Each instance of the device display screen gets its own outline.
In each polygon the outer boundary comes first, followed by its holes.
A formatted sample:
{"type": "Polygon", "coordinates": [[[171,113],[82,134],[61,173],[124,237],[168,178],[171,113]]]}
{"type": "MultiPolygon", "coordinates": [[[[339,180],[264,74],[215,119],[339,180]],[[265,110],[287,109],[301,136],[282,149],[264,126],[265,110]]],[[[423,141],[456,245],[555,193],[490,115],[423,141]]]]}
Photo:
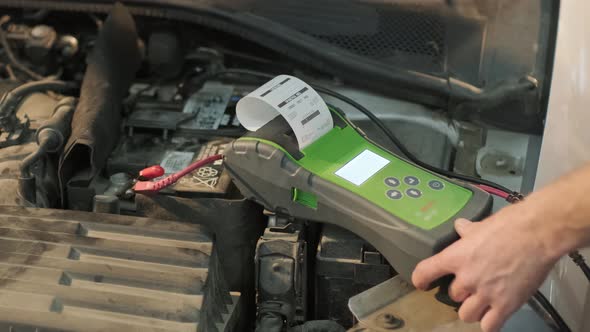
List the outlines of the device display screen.
{"type": "Polygon", "coordinates": [[[358,186],[364,183],[368,179],[388,164],[390,161],[368,150],[364,150],[364,151],[351,160],[335,172],[336,175],[358,186]]]}

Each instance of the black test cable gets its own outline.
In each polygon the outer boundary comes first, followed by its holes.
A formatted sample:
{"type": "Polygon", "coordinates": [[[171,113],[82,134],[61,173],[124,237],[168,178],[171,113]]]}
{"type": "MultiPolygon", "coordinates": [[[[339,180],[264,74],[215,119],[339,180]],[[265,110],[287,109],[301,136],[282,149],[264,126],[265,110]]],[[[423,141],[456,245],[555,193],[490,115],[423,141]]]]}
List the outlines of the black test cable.
{"type": "MultiPolygon", "coordinates": [[[[441,174],[445,176],[477,184],[491,187],[502,191],[508,194],[507,202],[515,203],[523,199],[523,195],[496,183],[475,177],[460,174],[433,166],[422,161],[409,151],[405,146],[391,131],[384,123],[369,110],[355,101],[337,92],[321,86],[309,84],[318,92],[335,98],[353,107],[368,117],[374,124],[380,128],[383,132],[402,153],[407,159],[420,166],[435,173],[441,174]]],[[[233,74],[250,76],[268,79],[273,79],[275,75],[250,70],[240,69],[228,69],[224,70],[205,74],[198,78],[199,82],[203,83],[208,80],[220,76],[233,74]]],[[[540,291],[536,291],[533,296],[535,299],[553,319],[560,331],[571,331],[561,316],[552,305],[540,291]]],[[[590,282],[590,269],[582,257],[577,251],[570,254],[575,263],[580,267],[590,282]]]]}
{"type": "MultiPolygon", "coordinates": [[[[518,193],[514,192],[503,186],[483,179],[456,173],[433,166],[422,161],[409,151],[405,146],[391,131],[382,121],[366,108],[355,101],[337,92],[321,86],[310,84],[315,90],[322,94],[331,96],[353,107],[368,117],[374,124],[380,128],[383,132],[401,152],[407,159],[416,164],[435,173],[441,174],[445,176],[465,181],[489,186],[505,192],[517,195],[518,193]]],[[[265,73],[251,70],[241,69],[228,69],[204,74],[197,78],[199,85],[210,79],[221,76],[235,74],[262,78],[267,79],[273,79],[275,75],[265,73]]]]}

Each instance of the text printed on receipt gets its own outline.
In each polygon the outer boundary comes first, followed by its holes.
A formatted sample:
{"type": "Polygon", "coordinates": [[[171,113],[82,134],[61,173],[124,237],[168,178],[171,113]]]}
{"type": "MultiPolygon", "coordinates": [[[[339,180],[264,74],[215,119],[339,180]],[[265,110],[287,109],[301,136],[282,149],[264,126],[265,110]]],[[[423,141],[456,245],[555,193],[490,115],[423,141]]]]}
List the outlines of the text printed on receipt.
{"type": "Polygon", "coordinates": [[[255,131],[279,115],[283,116],[292,128],[301,150],[309,145],[333,128],[333,122],[331,114],[327,106],[317,92],[307,84],[297,78],[281,74],[249,94],[238,102],[236,112],[240,123],[248,130],[255,131]]]}

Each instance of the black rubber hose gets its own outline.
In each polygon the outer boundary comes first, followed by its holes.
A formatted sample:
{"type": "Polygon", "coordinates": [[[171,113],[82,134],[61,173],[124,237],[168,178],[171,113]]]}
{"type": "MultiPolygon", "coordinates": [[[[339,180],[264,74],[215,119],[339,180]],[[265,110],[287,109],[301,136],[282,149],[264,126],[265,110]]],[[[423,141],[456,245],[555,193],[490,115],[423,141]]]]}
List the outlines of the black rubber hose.
{"type": "Polygon", "coordinates": [[[35,207],[37,202],[37,195],[36,180],[34,176],[28,177],[19,177],[18,182],[17,194],[19,198],[23,200],[26,206],[31,206],[35,207]]]}
{"type": "Polygon", "coordinates": [[[30,169],[48,153],[53,153],[59,151],[63,146],[70,133],[72,115],[74,111],[75,101],[74,97],[66,97],[59,102],[56,106],[52,117],[44,122],[39,128],[36,133],[36,139],[38,146],[37,150],[28,155],[19,165],[20,173],[18,180],[19,184],[18,188],[19,196],[32,206],[36,206],[37,190],[35,177],[30,169]]]}
{"type": "Polygon", "coordinates": [[[32,93],[49,91],[60,92],[64,92],[76,88],[75,83],[56,80],[44,80],[40,81],[36,81],[23,84],[15,88],[6,94],[0,104],[0,117],[10,115],[16,108],[16,107],[23,97],[32,93]]]}
{"type": "Polygon", "coordinates": [[[59,101],[55,108],[52,116],[41,124],[36,133],[36,139],[38,144],[41,145],[42,141],[47,139],[43,136],[50,136],[49,142],[45,143],[47,146],[47,152],[54,153],[59,151],[63,146],[70,135],[71,131],[71,123],[76,104],[76,99],[72,97],[66,97],[59,101]]]}
{"type": "MultiPolygon", "coordinates": [[[[496,95],[508,99],[519,97],[530,88],[528,84],[523,90],[519,80],[508,80],[493,88],[481,89],[453,78],[443,77],[392,66],[384,66],[381,62],[345,51],[266,18],[241,11],[236,12],[205,8],[194,1],[178,0],[154,0],[150,1],[140,0],[128,0],[124,2],[135,14],[200,23],[236,35],[275,50],[295,60],[308,63],[316,69],[338,75],[346,81],[353,82],[358,86],[362,86],[407,100],[426,104],[437,107],[444,107],[455,101],[461,102],[477,101],[480,108],[487,108],[486,101],[497,102],[496,95]]],[[[67,9],[88,12],[107,12],[114,6],[103,1],[79,1],[69,3],[67,9]]],[[[64,8],[55,1],[44,1],[36,4],[37,8],[43,8],[53,10],[64,8]]],[[[0,5],[6,7],[22,7],[22,1],[12,0],[3,0],[0,5]]]]}
{"type": "Polygon", "coordinates": [[[516,92],[524,93],[528,90],[532,90],[538,87],[538,82],[535,78],[528,76],[523,78],[507,80],[491,88],[486,89],[482,89],[453,78],[449,78],[449,83],[452,93],[450,94],[452,102],[459,103],[475,104],[479,107],[491,108],[500,105],[506,101],[511,99],[517,96],[516,92]]]}
{"type": "Polygon", "coordinates": [[[76,87],[75,83],[57,80],[40,80],[42,81],[30,82],[26,83],[19,86],[12,90],[8,95],[12,98],[18,98],[34,92],[52,91],[59,92],[63,92],[67,91],[76,87]]]}
{"type": "Polygon", "coordinates": [[[587,279],[589,282],[590,280],[590,268],[586,262],[584,257],[578,252],[580,251],[574,251],[569,254],[569,256],[573,261],[581,270],[587,279]]]}
{"type": "Polygon", "coordinates": [[[54,153],[60,150],[69,136],[71,131],[71,122],[75,106],[75,98],[71,97],[66,97],[59,101],[54,110],[52,117],[43,122],[36,133],[36,140],[38,145],[38,149],[23,160],[20,165],[20,169],[21,177],[26,178],[31,177],[30,167],[47,153],[54,153]]]}
{"type": "Polygon", "coordinates": [[[30,169],[31,167],[45,155],[47,151],[46,152],[45,144],[42,144],[33,152],[26,157],[20,164],[20,173],[21,173],[20,177],[24,179],[28,179],[32,177],[30,169]]]}
{"type": "Polygon", "coordinates": [[[571,330],[567,324],[557,310],[553,306],[549,301],[540,291],[536,291],[533,296],[533,297],[539,304],[549,315],[553,320],[557,326],[559,332],[570,332],[571,330]]]}

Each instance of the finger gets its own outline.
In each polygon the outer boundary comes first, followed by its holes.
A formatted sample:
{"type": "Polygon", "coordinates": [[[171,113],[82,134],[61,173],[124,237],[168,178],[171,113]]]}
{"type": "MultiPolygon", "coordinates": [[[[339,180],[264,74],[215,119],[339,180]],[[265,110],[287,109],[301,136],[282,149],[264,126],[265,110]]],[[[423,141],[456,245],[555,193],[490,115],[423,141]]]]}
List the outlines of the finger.
{"type": "Polygon", "coordinates": [[[474,223],[466,219],[462,218],[455,220],[455,229],[459,235],[460,237],[464,237],[467,234],[473,229],[474,223]]]}
{"type": "Polygon", "coordinates": [[[483,332],[498,332],[501,328],[507,318],[507,316],[504,311],[498,308],[492,308],[486,312],[481,320],[481,324],[480,325],[483,332]]]}
{"type": "Polygon", "coordinates": [[[446,256],[444,250],[443,252],[424,260],[417,265],[412,275],[412,281],[416,288],[424,290],[434,281],[446,275],[452,274],[453,271],[450,268],[451,265],[446,256]]]}
{"type": "Polygon", "coordinates": [[[465,284],[456,278],[455,279],[451,284],[449,288],[448,293],[452,300],[456,302],[461,302],[465,301],[470,294],[471,293],[469,289],[467,288],[465,284]]]}
{"type": "Polygon", "coordinates": [[[489,303],[481,296],[476,295],[472,295],[467,298],[460,307],[458,312],[459,318],[465,322],[470,323],[480,321],[484,316],[484,315],[489,308],[489,303]]]}

